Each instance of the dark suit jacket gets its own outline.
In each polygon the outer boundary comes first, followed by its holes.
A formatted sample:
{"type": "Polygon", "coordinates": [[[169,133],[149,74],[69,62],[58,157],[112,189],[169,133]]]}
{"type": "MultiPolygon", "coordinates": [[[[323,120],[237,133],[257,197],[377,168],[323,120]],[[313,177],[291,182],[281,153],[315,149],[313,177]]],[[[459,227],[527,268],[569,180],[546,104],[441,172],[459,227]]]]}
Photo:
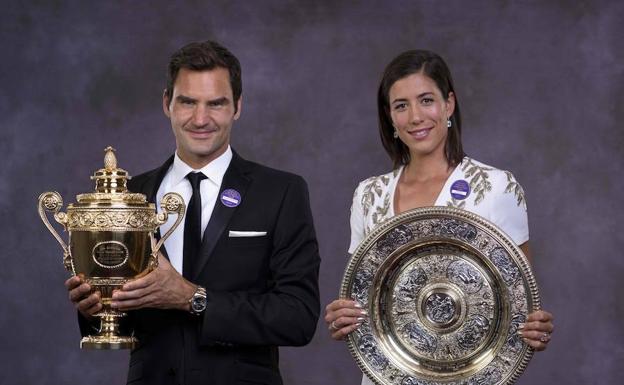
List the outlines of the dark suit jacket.
{"type": "MultiPolygon", "coordinates": [[[[241,194],[241,204],[236,208],[225,207],[218,198],[203,237],[202,245],[191,282],[204,286],[207,290],[207,308],[202,316],[195,316],[182,311],[147,309],[131,312],[128,319],[140,344],[131,354],[128,378],[128,384],[209,384],[213,385],[250,384],[282,384],[278,363],[278,345],[297,346],[307,344],[313,336],[319,314],[318,272],[320,261],[306,184],[301,177],[246,161],[235,153],[219,190],[234,189],[241,194]],[[264,237],[228,237],[230,231],[267,231],[264,237]]],[[[159,168],[130,179],[129,186],[130,191],[143,193],[153,202],[162,179],[173,161],[173,156],[159,168]]],[[[83,333],[88,331],[82,321],[83,333]]]]}

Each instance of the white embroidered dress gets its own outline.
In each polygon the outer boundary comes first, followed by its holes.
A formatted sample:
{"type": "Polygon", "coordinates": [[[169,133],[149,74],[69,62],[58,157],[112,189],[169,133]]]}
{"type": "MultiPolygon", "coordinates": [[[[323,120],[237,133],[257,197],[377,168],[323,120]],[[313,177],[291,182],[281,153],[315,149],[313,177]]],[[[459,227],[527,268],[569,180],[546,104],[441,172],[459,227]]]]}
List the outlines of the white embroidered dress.
{"type": "MultiPolygon", "coordinates": [[[[495,224],[519,245],[529,240],[529,235],[526,202],[523,189],[510,172],[493,168],[466,156],[450,175],[435,202],[435,206],[449,206],[469,211],[487,219],[495,224]]],[[[361,242],[375,227],[395,215],[394,208],[394,196],[397,183],[403,170],[403,166],[392,172],[366,179],[359,184],[354,194],[350,217],[351,237],[349,253],[353,253],[361,242]]],[[[365,375],[361,385],[374,385],[365,375]]]]}

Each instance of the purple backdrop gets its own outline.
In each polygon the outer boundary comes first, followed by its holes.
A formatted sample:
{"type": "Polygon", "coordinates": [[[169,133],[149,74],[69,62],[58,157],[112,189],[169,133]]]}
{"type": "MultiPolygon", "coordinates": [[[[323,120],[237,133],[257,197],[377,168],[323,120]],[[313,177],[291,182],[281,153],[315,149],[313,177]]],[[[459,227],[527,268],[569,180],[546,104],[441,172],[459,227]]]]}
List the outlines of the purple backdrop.
{"type": "MultiPolygon", "coordinates": [[[[303,175],[308,180],[322,255],[321,292],[324,305],[336,296],[346,262],[349,205],[357,181],[389,170],[391,165],[381,147],[376,128],[375,92],[384,65],[401,50],[428,47],[446,58],[453,72],[464,117],[464,141],[467,152],[476,159],[513,171],[528,193],[531,240],[544,306],[555,314],[557,331],[548,351],[534,357],[519,384],[617,384],[618,363],[624,360],[623,248],[621,196],[624,191],[623,158],[624,3],[620,1],[408,1],[380,2],[224,1],[163,1],[91,2],[37,1],[3,4],[0,13],[0,39],[3,50],[0,72],[0,170],[2,267],[0,274],[2,288],[0,384],[122,384],[126,373],[127,352],[80,351],[75,315],[62,284],[68,274],[62,269],[60,249],[36,215],[36,199],[41,191],[58,190],[69,204],[77,194],[93,189],[88,176],[101,165],[103,147],[116,146],[121,166],[136,174],[159,165],[174,149],[173,137],[160,105],[168,54],[186,42],[210,38],[222,42],[242,60],[244,87],[243,115],[233,130],[235,148],[245,157],[303,175]]],[[[343,343],[331,341],[322,322],[310,346],[282,349],[281,367],[287,384],[359,384],[360,373],[343,343]]]]}

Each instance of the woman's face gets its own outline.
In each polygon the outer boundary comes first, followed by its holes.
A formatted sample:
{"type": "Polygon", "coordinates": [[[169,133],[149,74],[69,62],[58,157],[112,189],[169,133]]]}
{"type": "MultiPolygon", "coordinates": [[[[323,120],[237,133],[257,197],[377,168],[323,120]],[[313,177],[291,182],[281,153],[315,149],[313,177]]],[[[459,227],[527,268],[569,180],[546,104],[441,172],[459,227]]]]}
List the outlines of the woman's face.
{"type": "Polygon", "coordinates": [[[414,73],[395,82],[389,90],[390,113],[393,125],[398,132],[400,140],[409,148],[411,159],[423,158],[423,156],[444,154],[444,148],[448,132],[447,121],[452,114],[454,109],[455,101],[453,93],[449,93],[448,98],[445,99],[433,79],[421,73],[414,73]]]}

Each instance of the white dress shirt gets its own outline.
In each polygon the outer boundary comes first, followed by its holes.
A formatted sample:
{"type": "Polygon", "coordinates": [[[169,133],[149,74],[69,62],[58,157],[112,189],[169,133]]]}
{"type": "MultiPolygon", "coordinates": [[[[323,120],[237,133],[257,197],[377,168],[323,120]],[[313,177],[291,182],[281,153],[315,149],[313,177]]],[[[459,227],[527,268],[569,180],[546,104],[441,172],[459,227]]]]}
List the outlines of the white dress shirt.
{"type": "MultiPolygon", "coordinates": [[[[192,186],[186,177],[189,172],[202,172],[207,178],[200,182],[201,201],[202,205],[201,223],[202,235],[209,221],[217,200],[223,178],[233,156],[229,145],[226,151],[201,169],[194,169],[182,161],[176,152],[173,163],[164,177],[158,189],[156,197],[158,213],[162,212],[160,202],[165,194],[169,192],[176,192],[182,196],[187,207],[192,195],[192,186]]],[[[184,230],[184,219],[171,235],[164,243],[171,264],[181,275],[183,271],[183,252],[184,230]]],[[[160,227],[161,237],[169,230],[175,222],[175,216],[171,215],[167,222],[160,227]]]]}

